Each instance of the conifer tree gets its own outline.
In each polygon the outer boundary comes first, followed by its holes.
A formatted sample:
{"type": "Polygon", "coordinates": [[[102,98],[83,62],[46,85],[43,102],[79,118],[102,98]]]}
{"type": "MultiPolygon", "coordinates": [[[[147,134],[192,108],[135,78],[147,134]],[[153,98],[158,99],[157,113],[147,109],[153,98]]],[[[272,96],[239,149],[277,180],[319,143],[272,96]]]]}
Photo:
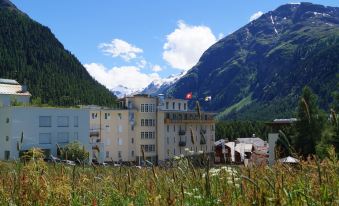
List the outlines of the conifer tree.
{"type": "Polygon", "coordinates": [[[321,139],[322,133],[324,126],[324,119],[319,108],[317,104],[317,96],[313,93],[309,87],[305,86],[303,89],[301,97],[299,103],[297,112],[298,120],[296,124],[297,135],[296,135],[294,143],[295,149],[299,153],[304,156],[311,154],[315,154],[315,149],[316,145],[321,139]]]}

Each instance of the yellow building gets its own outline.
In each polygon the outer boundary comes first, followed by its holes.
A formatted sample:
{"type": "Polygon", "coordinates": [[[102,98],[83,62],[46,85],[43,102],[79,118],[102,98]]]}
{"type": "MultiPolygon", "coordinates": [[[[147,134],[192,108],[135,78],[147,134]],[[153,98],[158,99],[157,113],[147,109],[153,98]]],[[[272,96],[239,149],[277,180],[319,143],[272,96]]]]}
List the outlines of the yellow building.
{"type": "Polygon", "coordinates": [[[164,99],[162,96],[158,97],[151,97],[147,95],[134,95],[120,100],[120,110],[93,108],[90,113],[90,138],[93,148],[93,158],[99,161],[112,161],[133,162],[140,165],[143,162],[142,149],[145,157],[148,161],[155,163],[161,163],[176,156],[183,155],[190,155],[202,153],[213,154],[213,144],[215,136],[215,125],[212,113],[201,112],[200,117],[197,112],[188,110],[188,101],[179,99],[164,99]]]}

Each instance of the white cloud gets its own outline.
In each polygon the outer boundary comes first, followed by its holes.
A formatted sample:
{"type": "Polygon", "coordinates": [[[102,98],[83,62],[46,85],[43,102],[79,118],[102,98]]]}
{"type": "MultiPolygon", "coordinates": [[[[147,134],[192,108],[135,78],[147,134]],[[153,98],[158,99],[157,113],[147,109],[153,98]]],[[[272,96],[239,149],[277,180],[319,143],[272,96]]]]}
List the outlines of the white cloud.
{"type": "Polygon", "coordinates": [[[262,11],[259,11],[255,13],[250,17],[250,21],[256,20],[257,19],[264,14],[263,13],[262,11]]]}
{"type": "Polygon", "coordinates": [[[123,40],[119,39],[114,39],[109,43],[102,43],[98,46],[106,55],[110,55],[113,57],[120,57],[126,61],[137,58],[137,54],[144,52],[143,51],[143,50],[123,40]]]}
{"type": "Polygon", "coordinates": [[[152,67],[152,71],[157,72],[162,71],[163,70],[161,66],[157,65],[153,65],[152,67]]]}
{"type": "Polygon", "coordinates": [[[160,79],[159,75],[156,73],[147,74],[140,72],[140,68],[133,66],[128,66],[114,67],[110,69],[106,68],[104,65],[95,63],[84,64],[85,67],[92,77],[102,84],[106,86],[108,89],[113,90],[116,88],[123,86],[134,90],[138,90],[144,88],[150,84],[153,80],[160,79]]]}
{"type": "Polygon", "coordinates": [[[218,40],[222,39],[222,37],[223,39],[225,35],[223,33],[219,33],[218,36],[218,40]]]}
{"type": "Polygon", "coordinates": [[[209,27],[205,26],[194,26],[185,24],[183,21],[178,21],[178,27],[174,31],[166,36],[166,42],[163,47],[164,50],[163,55],[163,59],[169,63],[173,68],[184,70],[188,70],[196,64],[203,53],[207,49],[218,40],[214,35],[209,27]]]}
{"type": "Polygon", "coordinates": [[[139,68],[145,68],[146,64],[147,66],[147,61],[146,60],[142,58],[139,62],[136,63],[139,68]]]}

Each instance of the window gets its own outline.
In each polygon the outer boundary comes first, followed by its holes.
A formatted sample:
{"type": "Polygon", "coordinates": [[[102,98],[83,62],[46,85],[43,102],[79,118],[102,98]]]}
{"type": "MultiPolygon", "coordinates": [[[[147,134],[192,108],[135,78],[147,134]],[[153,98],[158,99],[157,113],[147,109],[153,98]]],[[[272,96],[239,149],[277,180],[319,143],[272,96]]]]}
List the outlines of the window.
{"type": "Polygon", "coordinates": [[[149,109],[148,104],[145,104],[145,112],[149,112],[149,109]]]}
{"type": "Polygon", "coordinates": [[[173,142],[175,143],[176,142],[176,138],[174,137],[173,139],[175,140],[173,142]]]}
{"type": "Polygon", "coordinates": [[[154,118],[153,120],[153,126],[155,126],[156,125],[155,120],[154,118]]]}
{"type": "Polygon", "coordinates": [[[39,133],[39,144],[51,144],[51,133],[39,133]]]}
{"type": "Polygon", "coordinates": [[[149,137],[148,133],[149,134],[150,133],[146,132],[145,133],[145,139],[148,139],[149,137]]]}
{"type": "Polygon", "coordinates": [[[155,150],[155,145],[141,145],[141,148],[143,148],[145,152],[154,152],[155,150]]]}
{"type": "Polygon", "coordinates": [[[122,152],[120,151],[118,151],[118,158],[121,159],[122,157],[122,152]]]}
{"type": "Polygon", "coordinates": [[[92,113],[92,119],[96,119],[97,117],[97,113],[92,113]]]}
{"type": "Polygon", "coordinates": [[[169,109],[169,102],[166,102],[166,109],[169,109]]]}
{"type": "Polygon", "coordinates": [[[10,151],[4,151],[5,160],[9,160],[10,158],[10,151]]]}
{"type": "Polygon", "coordinates": [[[145,119],[145,126],[149,126],[149,122],[148,119],[145,119]]]}
{"type": "Polygon", "coordinates": [[[39,127],[51,127],[51,116],[39,116],[39,127]]]}
{"type": "Polygon", "coordinates": [[[144,104],[141,104],[141,112],[142,112],[146,111],[144,109],[144,104]]]}
{"type": "Polygon", "coordinates": [[[134,150],[131,151],[131,156],[134,157],[134,150]]]}
{"type": "Polygon", "coordinates": [[[111,145],[111,142],[109,138],[105,138],[105,144],[107,145],[111,145]]]}
{"type": "Polygon", "coordinates": [[[122,125],[118,125],[118,132],[121,133],[123,132],[123,126],[122,125]]]}
{"type": "Polygon", "coordinates": [[[175,102],[173,102],[172,105],[172,109],[175,110],[175,102]]]}
{"type": "Polygon", "coordinates": [[[123,143],[123,139],[119,138],[117,140],[118,145],[122,145],[123,143]]]}
{"type": "Polygon", "coordinates": [[[109,151],[106,151],[106,158],[109,158],[109,151]]]}
{"type": "Polygon", "coordinates": [[[6,119],[6,123],[9,123],[9,118],[7,117],[6,119]]]}
{"type": "Polygon", "coordinates": [[[79,126],[78,123],[79,125],[79,120],[78,116],[74,116],[74,127],[78,127],[79,126]]]}
{"type": "Polygon", "coordinates": [[[69,125],[69,117],[67,116],[58,116],[57,119],[57,126],[60,127],[68,127],[69,125]]]}
{"type": "Polygon", "coordinates": [[[178,103],[178,110],[181,110],[181,103],[178,103]]]}
{"type": "Polygon", "coordinates": [[[144,139],[145,137],[145,132],[141,132],[141,139],[144,139]]]}
{"type": "MultiPolygon", "coordinates": [[[[122,114],[120,113],[118,113],[119,120],[123,119],[122,118],[122,114]]],[[[133,114],[133,113],[132,112],[132,114],[133,114]]]]}
{"type": "Polygon", "coordinates": [[[131,143],[134,144],[134,138],[131,138],[131,143]]]}
{"type": "Polygon", "coordinates": [[[78,132],[74,132],[74,140],[78,140],[78,132]]]}
{"type": "Polygon", "coordinates": [[[109,121],[110,117],[110,113],[106,113],[104,114],[106,121],[108,119],[109,121]]]}
{"type": "Polygon", "coordinates": [[[67,132],[58,132],[57,135],[57,142],[60,143],[69,143],[69,133],[67,132]]]}
{"type": "Polygon", "coordinates": [[[184,110],[186,110],[186,103],[184,103],[184,110]]]}
{"type": "Polygon", "coordinates": [[[144,126],[144,119],[141,119],[141,126],[144,126]]]}

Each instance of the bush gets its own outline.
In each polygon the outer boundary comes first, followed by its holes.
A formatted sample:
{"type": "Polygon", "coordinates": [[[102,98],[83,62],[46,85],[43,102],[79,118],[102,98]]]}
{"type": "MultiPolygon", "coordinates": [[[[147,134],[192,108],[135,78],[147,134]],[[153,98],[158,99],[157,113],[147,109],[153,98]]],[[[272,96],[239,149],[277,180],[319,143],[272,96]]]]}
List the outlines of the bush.
{"type": "Polygon", "coordinates": [[[64,147],[61,151],[61,157],[64,159],[76,161],[77,160],[84,161],[88,160],[89,156],[89,153],[86,151],[84,146],[79,143],[80,142],[75,141],[75,142],[70,143],[64,147]]]}

